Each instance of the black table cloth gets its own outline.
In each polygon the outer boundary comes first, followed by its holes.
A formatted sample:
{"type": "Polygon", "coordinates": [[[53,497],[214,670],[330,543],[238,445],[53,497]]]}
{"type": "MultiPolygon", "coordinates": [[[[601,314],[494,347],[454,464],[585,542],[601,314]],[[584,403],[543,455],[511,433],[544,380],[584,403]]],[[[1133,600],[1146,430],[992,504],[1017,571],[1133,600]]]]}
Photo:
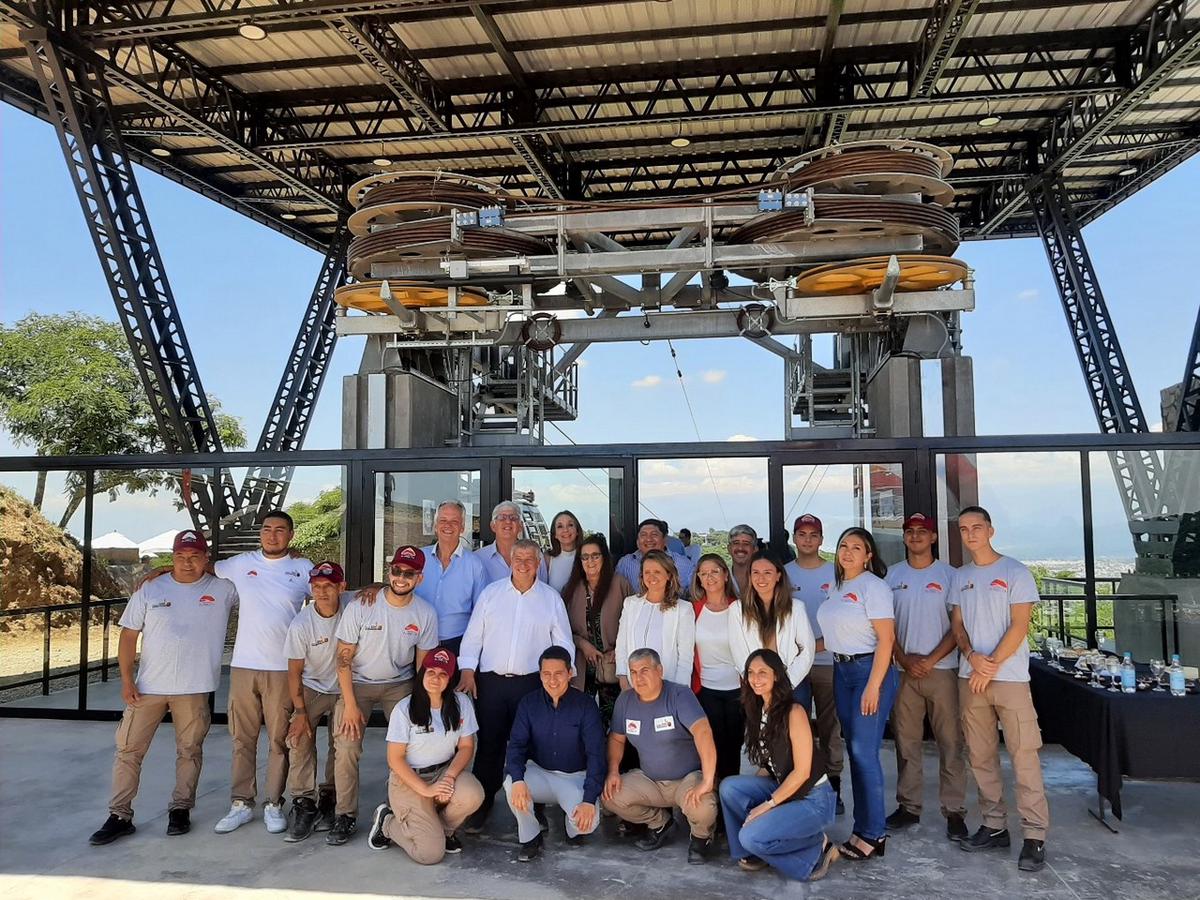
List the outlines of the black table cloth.
{"type": "Polygon", "coordinates": [[[1108,801],[1118,819],[1122,816],[1120,797],[1123,777],[1200,779],[1200,696],[1173,697],[1169,692],[1140,691],[1134,694],[1114,693],[1076,679],[1071,672],[1059,672],[1039,659],[1030,660],[1031,690],[1044,742],[1057,743],[1091,766],[1097,774],[1099,795],[1108,801]]]}

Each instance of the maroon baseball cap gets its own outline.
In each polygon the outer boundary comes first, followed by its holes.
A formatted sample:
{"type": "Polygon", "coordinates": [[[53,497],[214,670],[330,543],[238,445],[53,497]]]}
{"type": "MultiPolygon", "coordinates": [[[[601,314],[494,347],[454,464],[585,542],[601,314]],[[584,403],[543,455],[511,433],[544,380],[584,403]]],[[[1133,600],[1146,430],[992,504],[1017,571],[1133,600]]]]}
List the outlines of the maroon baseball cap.
{"type": "Polygon", "coordinates": [[[184,530],[177,533],[173,542],[173,552],[177,552],[183,549],[190,549],[197,550],[203,553],[208,553],[208,546],[203,533],[195,530],[184,530]]]}
{"type": "Polygon", "coordinates": [[[454,653],[445,647],[438,647],[426,655],[422,664],[422,669],[437,669],[445,673],[448,677],[452,678],[456,670],[456,658],[454,653]]]}
{"type": "Polygon", "coordinates": [[[334,584],[340,584],[345,581],[343,570],[338,563],[331,561],[324,561],[314,567],[309,574],[309,580],[311,584],[321,580],[327,581],[334,584]]]}
{"type": "Polygon", "coordinates": [[[937,527],[936,522],[930,517],[922,513],[914,513],[906,518],[903,524],[903,529],[906,530],[910,528],[923,528],[932,532],[937,532],[937,527]]]}
{"type": "Polygon", "coordinates": [[[810,514],[803,514],[796,519],[793,528],[793,533],[798,530],[803,526],[814,528],[819,532],[823,534],[823,528],[821,520],[817,516],[810,514]]]}
{"type": "Polygon", "coordinates": [[[425,564],[425,555],[421,549],[411,545],[404,545],[397,549],[390,563],[392,567],[404,565],[418,572],[422,572],[425,564]]]}

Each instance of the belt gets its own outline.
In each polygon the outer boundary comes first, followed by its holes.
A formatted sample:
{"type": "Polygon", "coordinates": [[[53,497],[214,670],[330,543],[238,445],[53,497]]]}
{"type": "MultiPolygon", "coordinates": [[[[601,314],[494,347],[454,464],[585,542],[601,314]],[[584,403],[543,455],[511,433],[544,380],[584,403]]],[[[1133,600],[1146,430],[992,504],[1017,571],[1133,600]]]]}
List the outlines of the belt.
{"type": "Polygon", "coordinates": [[[423,775],[431,773],[449,765],[450,760],[438,764],[412,769],[418,775],[423,775]]]}
{"type": "Polygon", "coordinates": [[[833,653],[834,662],[847,663],[861,659],[874,656],[874,651],[856,654],[845,654],[833,653]]]}
{"type": "Polygon", "coordinates": [[[530,673],[504,673],[492,672],[483,672],[482,674],[509,679],[516,678],[525,678],[537,674],[536,672],[530,673]]]}

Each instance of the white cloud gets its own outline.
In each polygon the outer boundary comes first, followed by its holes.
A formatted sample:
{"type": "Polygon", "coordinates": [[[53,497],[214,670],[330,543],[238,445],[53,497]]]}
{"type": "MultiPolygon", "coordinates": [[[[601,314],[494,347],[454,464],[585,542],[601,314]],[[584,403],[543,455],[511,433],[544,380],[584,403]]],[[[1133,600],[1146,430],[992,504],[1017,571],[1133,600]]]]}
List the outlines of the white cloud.
{"type": "Polygon", "coordinates": [[[704,382],[708,384],[718,384],[725,380],[727,373],[725,370],[708,370],[703,373],[701,377],[704,382]]]}
{"type": "Polygon", "coordinates": [[[1037,299],[1039,295],[1039,290],[1030,288],[1022,290],[1017,294],[1017,300],[1022,301],[1029,302],[1037,299]]]}
{"type": "Polygon", "coordinates": [[[741,434],[740,433],[729,436],[726,440],[728,442],[752,442],[760,440],[757,437],[749,435],[741,434]]]}
{"type": "Polygon", "coordinates": [[[648,375],[636,380],[631,383],[631,387],[638,389],[645,389],[657,387],[662,384],[662,378],[657,375],[648,375]]]}

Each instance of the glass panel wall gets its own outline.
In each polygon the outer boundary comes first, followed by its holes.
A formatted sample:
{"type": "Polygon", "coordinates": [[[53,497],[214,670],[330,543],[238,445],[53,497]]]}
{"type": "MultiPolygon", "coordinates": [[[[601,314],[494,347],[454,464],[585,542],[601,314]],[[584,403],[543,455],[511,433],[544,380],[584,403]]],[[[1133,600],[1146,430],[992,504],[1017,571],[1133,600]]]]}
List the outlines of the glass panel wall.
{"type": "Polygon", "coordinates": [[[375,480],[373,577],[378,581],[383,581],[385,567],[396,547],[406,544],[426,546],[435,542],[434,523],[437,505],[444,500],[458,500],[466,506],[468,523],[464,539],[473,550],[480,546],[482,525],[492,511],[480,509],[480,470],[461,470],[406,472],[402,471],[378,472],[375,480]]]}
{"type": "Polygon", "coordinates": [[[832,559],[840,533],[850,527],[864,527],[871,531],[884,561],[890,565],[903,559],[902,526],[904,514],[903,468],[901,463],[856,463],[851,464],[789,465],[783,467],[784,526],[790,539],[793,524],[799,516],[808,513],[821,518],[824,532],[822,554],[832,559]]]}
{"type": "Polygon", "coordinates": [[[604,535],[617,553],[623,543],[622,526],[624,518],[624,469],[619,467],[562,468],[513,467],[512,472],[512,499],[522,505],[527,535],[549,550],[553,519],[559,511],[570,511],[579,519],[584,534],[599,533],[604,535]]]}

